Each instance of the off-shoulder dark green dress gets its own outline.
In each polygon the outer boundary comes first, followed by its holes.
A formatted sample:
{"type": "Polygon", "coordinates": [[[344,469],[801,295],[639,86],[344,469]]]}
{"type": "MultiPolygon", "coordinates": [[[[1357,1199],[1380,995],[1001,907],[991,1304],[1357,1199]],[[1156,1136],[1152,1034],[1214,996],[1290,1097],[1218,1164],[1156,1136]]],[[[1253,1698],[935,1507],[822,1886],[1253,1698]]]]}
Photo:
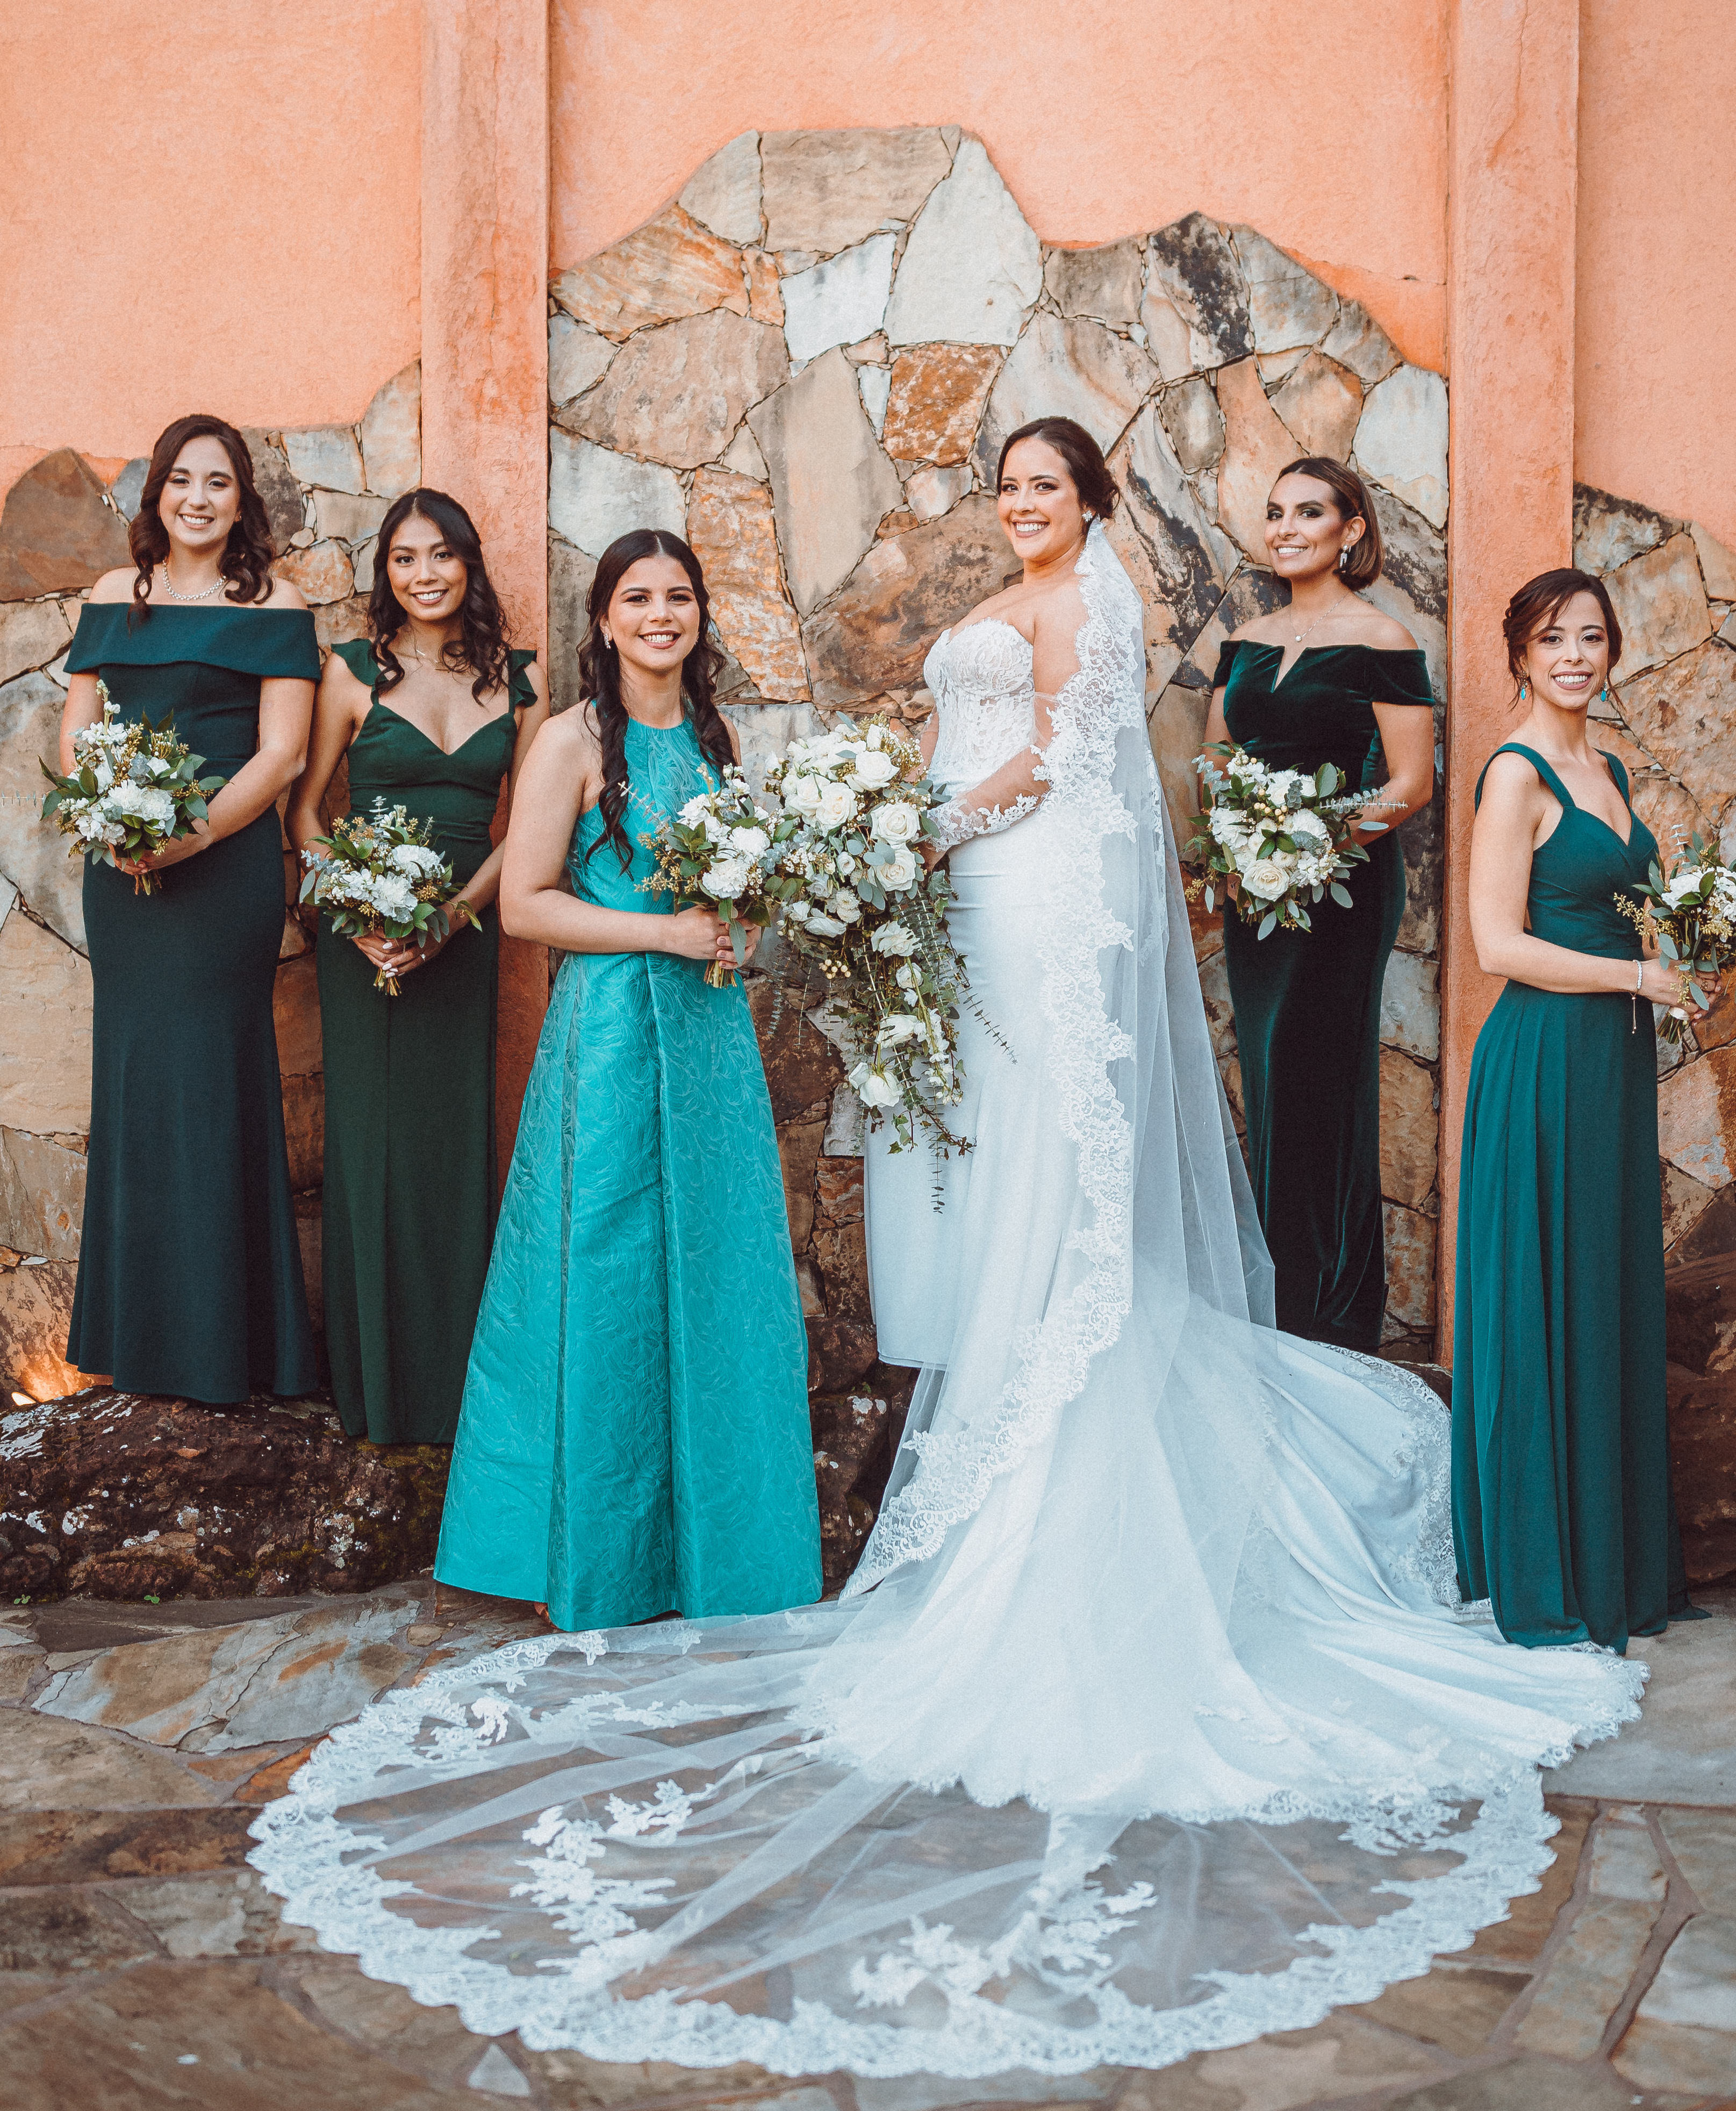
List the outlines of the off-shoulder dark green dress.
{"type": "MultiPolygon", "coordinates": [[[[1470,1074],[1461,1160],[1454,1317],[1453,1508],[1460,1586],[1468,1600],[1487,1600],[1506,1638],[1529,1646],[1595,1642],[1624,1650],[1629,1636],[1657,1633],[1671,1617],[1697,1617],[1688,1605],[1667,1453],[1665,1286],[1652,1015],[1649,1004],[1619,993],[1550,992],[1509,980],[1478,1036],[1470,1074]]],[[[1527,903],[1530,932],[1547,942],[1602,958],[1638,960],[1639,936],[1613,899],[1645,878],[1657,844],[1632,810],[1626,842],[1601,818],[1577,807],[1556,774],[1533,749],[1510,742],[1503,750],[1525,756],[1563,808],[1557,826],[1533,856],[1527,903]]],[[[1619,760],[1604,756],[1625,801],[1628,779],[1619,760]]]]}
{"type": "MultiPolygon", "coordinates": [[[[1261,1222],[1275,1264],[1276,1323],[1286,1332],[1367,1352],[1379,1347],[1386,1296],[1379,1162],[1379,1027],[1383,978],[1406,902],[1402,856],[1393,834],[1370,846],[1370,860],[1347,881],[1352,906],[1310,906],[1311,932],[1275,932],[1262,941],[1229,905],[1224,919],[1226,962],[1240,1059],[1249,1164],[1261,1222]]],[[[1229,738],[1270,766],[1311,771],[1330,760],[1353,787],[1374,788],[1385,774],[1375,702],[1431,709],[1433,699],[1423,652],[1360,646],[1307,647],[1275,688],[1284,648],[1248,640],[1224,645],[1213,686],[1223,688],[1229,738]]]]}
{"type": "MultiPolygon", "coordinates": [[[[355,944],[321,921],[317,943],[325,1090],[323,1260],[325,1336],[334,1398],[348,1432],[379,1442],[451,1443],[494,1228],[496,1188],[494,1092],[499,924],[492,904],[477,927],[457,930],[434,960],[403,978],[397,997],[374,987],[375,969],[355,944]]],[[[378,664],[365,641],[334,648],[375,698],[348,751],[351,810],[366,815],[377,797],[434,825],[434,842],[462,886],[491,853],[490,825],[512,757],[520,710],[534,701],[527,650],[511,653],[508,707],[486,719],[449,755],[378,694],[378,664]]]]}
{"type": "MultiPolygon", "coordinates": [[[[66,1354],[71,1364],[132,1391],[228,1404],[259,1390],[289,1395],[313,1387],[316,1373],[289,1183],[271,996],[284,918],[284,874],[279,818],[271,807],[245,828],[162,874],[159,892],[135,894],[133,879],[108,866],[86,864],[83,899],[93,985],[92,1119],[80,1260],[66,1354]]],[[[233,779],[257,751],[261,679],[318,679],[319,659],[312,617],[303,611],[157,606],[138,619],[125,603],[84,606],[66,668],[98,674],[123,717],[174,715],[175,733],[217,774],[233,779]]]]}

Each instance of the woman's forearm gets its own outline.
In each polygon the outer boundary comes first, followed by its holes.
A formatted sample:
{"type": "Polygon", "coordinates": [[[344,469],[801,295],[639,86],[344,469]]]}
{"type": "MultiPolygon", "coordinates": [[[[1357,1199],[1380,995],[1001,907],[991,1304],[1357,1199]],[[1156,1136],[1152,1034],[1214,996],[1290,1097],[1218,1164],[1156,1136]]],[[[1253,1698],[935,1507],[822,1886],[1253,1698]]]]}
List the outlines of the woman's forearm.
{"type": "Polygon", "coordinates": [[[508,935],[570,952],[602,954],[636,951],[658,952],[667,950],[670,919],[667,915],[614,910],[581,900],[556,887],[502,894],[500,900],[500,924],[508,935]]]}
{"type": "Polygon", "coordinates": [[[496,899],[498,895],[506,847],[503,842],[494,849],[471,877],[459,890],[460,896],[478,911],[496,899]]]}
{"type": "Polygon", "coordinates": [[[1556,993],[1635,993],[1636,960],[1579,953],[1519,931],[1476,946],[1479,965],[1484,973],[1556,993]]]}
{"type": "Polygon", "coordinates": [[[282,756],[270,750],[257,752],[210,801],[207,826],[199,832],[207,843],[214,843],[242,830],[261,815],[295,780],[301,769],[302,758],[282,756]]]}

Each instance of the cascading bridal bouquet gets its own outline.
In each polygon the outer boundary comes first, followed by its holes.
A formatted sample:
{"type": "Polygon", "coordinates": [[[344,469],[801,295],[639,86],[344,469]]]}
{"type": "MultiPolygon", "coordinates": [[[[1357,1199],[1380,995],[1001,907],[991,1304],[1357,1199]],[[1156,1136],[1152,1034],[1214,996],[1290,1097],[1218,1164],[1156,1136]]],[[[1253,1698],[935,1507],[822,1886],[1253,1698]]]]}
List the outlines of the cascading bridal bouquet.
{"type": "MultiPolygon", "coordinates": [[[[1679,856],[1666,879],[1658,861],[1650,863],[1648,880],[1614,897],[1617,908],[1643,933],[1649,928],[1655,935],[1660,955],[1679,969],[1682,1001],[1711,1009],[1702,979],[1719,976],[1736,953],[1736,872],[1716,849],[1695,833],[1679,856]]],[[[1685,1015],[1680,1008],[1670,1008],[1660,1025],[1661,1036],[1671,1044],[1681,1041],[1685,1015]]]]}
{"type": "MultiPolygon", "coordinates": [[[[329,836],[317,838],[302,853],[308,868],[298,896],[328,913],[334,933],[351,938],[370,934],[425,945],[429,937],[443,942],[453,923],[478,920],[468,903],[459,897],[450,917],[447,910],[457,892],[450,865],[432,846],[432,822],[412,823],[402,805],[388,809],[383,797],[375,798],[370,819],[352,815],[334,822],[329,836]]],[[[379,969],[373,986],[395,997],[402,986],[390,967],[379,969]]]]}
{"type": "Polygon", "coordinates": [[[678,906],[710,906],[725,923],[734,951],[735,966],[715,960],[707,969],[704,979],[711,987],[734,987],[746,958],[745,927],[769,925],[775,912],[775,902],[767,896],[766,885],[776,846],[793,832],[792,824],[779,822],[757,801],[739,766],[731,765],[716,789],[694,797],[641,841],[657,857],[657,870],[642,886],[649,892],[671,892],[678,906]]]}
{"type": "MultiPolygon", "coordinates": [[[[40,765],[52,787],[41,812],[72,839],[70,853],[109,864],[150,855],[165,844],[192,833],[193,822],[207,818],[208,798],[228,780],[220,776],[198,777],[203,760],[175,738],[172,713],[158,722],[123,720],[100,679],[97,687],[102,716],[72,735],[77,768],[65,777],[40,765]]],[[[162,878],[148,871],[134,875],[135,894],[161,892],[162,878]]]]}
{"type": "Polygon", "coordinates": [[[917,742],[879,717],[859,728],[848,720],[816,738],[796,741],[766,774],[766,790],[781,801],[786,828],[768,888],[782,906],[781,933],[799,956],[818,964],[832,987],[831,1001],[856,1056],[848,1078],[874,1121],[885,1115],[895,1127],[894,1151],[912,1146],[920,1128],[941,1152],[967,1147],[948,1128],[938,1109],[959,1104],[963,1076],[957,1051],[957,1020],[969,985],[945,926],[951,889],[943,869],[927,870],[917,847],[942,797],[924,776],[917,742]]]}
{"type": "Polygon", "coordinates": [[[1204,850],[1205,879],[1196,883],[1209,911],[1220,892],[1231,900],[1261,940],[1279,928],[1307,931],[1312,928],[1306,905],[1317,905],[1326,894],[1344,908],[1352,899],[1343,882],[1369,855],[1353,834],[1356,826],[1384,828],[1365,817],[1370,801],[1366,792],[1339,790],[1343,774],[1329,761],[1312,773],[1272,769],[1236,745],[1210,746],[1198,759],[1205,788],[1204,811],[1189,818],[1196,831],[1187,851],[1204,850]]]}

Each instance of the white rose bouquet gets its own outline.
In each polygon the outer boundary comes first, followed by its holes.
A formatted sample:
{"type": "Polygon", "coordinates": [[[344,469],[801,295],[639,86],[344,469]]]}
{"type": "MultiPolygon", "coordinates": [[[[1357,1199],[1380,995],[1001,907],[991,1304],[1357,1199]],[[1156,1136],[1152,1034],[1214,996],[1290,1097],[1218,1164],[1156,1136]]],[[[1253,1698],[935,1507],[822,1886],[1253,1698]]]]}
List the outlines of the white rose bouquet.
{"type": "Polygon", "coordinates": [[[1244,921],[1257,924],[1258,938],[1279,928],[1308,931],[1311,927],[1306,904],[1317,905],[1327,893],[1342,906],[1350,907],[1352,897],[1343,882],[1368,853],[1353,836],[1355,827],[1385,826],[1366,819],[1367,793],[1339,790],[1343,774],[1329,761],[1311,773],[1272,769],[1237,746],[1225,744],[1211,747],[1198,760],[1206,789],[1204,811],[1190,818],[1196,832],[1187,850],[1204,851],[1204,906],[1211,910],[1220,892],[1234,901],[1244,921]]]}
{"type": "Polygon", "coordinates": [[[957,1053],[957,1018],[968,983],[944,924],[951,891],[943,869],[927,870],[918,846],[942,797],[921,773],[920,748],[907,733],[881,718],[859,728],[848,720],[814,739],[796,741],[766,774],[766,791],[780,800],[784,816],[769,890],[781,905],[781,933],[798,954],[822,968],[856,1057],[848,1079],[874,1119],[889,1117],[897,1133],[893,1150],[911,1147],[920,1128],[942,1151],[965,1147],[947,1127],[939,1109],[959,1103],[962,1074],[957,1053]]]}
{"type": "MultiPolygon", "coordinates": [[[[1736,952],[1736,873],[1717,850],[1694,833],[1683,851],[1678,836],[1678,858],[1666,878],[1657,860],[1651,863],[1647,881],[1615,897],[1616,907],[1644,933],[1647,928],[1655,934],[1660,956],[1675,965],[1679,974],[1682,998],[1704,1010],[1711,1006],[1701,980],[1720,975],[1736,952]]],[[[1661,1021],[1661,1035],[1671,1044],[1681,1041],[1684,1014],[1674,1007],[1661,1021]]]]}
{"type": "MultiPolygon", "coordinates": [[[[328,913],[335,933],[352,938],[372,933],[425,945],[429,937],[443,942],[453,920],[476,923],[475,914],[461,897],[449,918],[448,910],[457,892],[450,865],[432,846],[432,823],[411,823],[402,805],[387,810],[383,797],[375,797],[370,818],[351,815],[334,823],[330,836],[316,838],[302,855],[308,868],[298,897],[328,913]]],[[[389,966],[377,971],[374,987],[396,996],[402,986],[389,966]]]]}
{"type": "MultiPolygon", "coordinates": [[[[105,686],[98,680],[102,718],[74,733],[72,744],[78,767],[66,777],[41,765],[52,788],[43,801],[43,815],[71,838],[71,853],[114,865],[118,859],[143,857],[193,832],[193,823],[207,816],[207,799],[227,781],[220,776],[198,777],[204,757],[193,754],[174,735],[172,714],[153,724],[148,717],[134,723],[120,719],[105,686]]],[[[148,871],[134,875],[134,892],[150,894],[161,890],[162,878],[148,871]]]]}
{"type": "Polygon", "coordinates": [[[705,981],[713,988],[738,984],[738,969],[746,960],[745,926],[769,924],[775,913],[776,902],[767,896],[766,883],[777,846],[794,830],[792,824],[779,822],[756,801],[739,766],[726,769],[720,788],[688,800],[673,819],[662,822],[655,833],[640,838],[657,859],[654,876],[641,884],[648,891],[673,892],[678,906],[701,905],[713,908],[726,926],[734,954],[735,968],[716,960],[706,969],[705,981]]]}

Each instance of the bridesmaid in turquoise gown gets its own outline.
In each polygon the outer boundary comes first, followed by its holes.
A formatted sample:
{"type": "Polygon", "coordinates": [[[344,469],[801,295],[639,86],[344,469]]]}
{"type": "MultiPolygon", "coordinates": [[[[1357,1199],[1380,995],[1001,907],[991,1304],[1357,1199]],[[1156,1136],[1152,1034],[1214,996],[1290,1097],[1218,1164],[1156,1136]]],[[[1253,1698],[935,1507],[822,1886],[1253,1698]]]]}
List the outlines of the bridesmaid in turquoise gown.
{"type": "Polygon", "coordinates": [[[105,574],[83,611],[70,654],[61,768],[72,768],[71,735],[100,717],[99,679],[122,719],[173,717],[175,733],[226,782],[195,832],[139,863],[85,865],[84,906],[93,992],[91,1120],[80,1258],[66,1355],[75,1367],[129,1391],[222,1404],[311,1389],[317,1378],[289,1181],[272,1001],[286,904],[277,801],[302,765],[319,661],[313,622],[295,588],[271,576],[272,549],[245,442],[222,420],[196,415],[177,420],[157,441],[130,537],[135,567],[105,574]],[[147,867],[161,875],[157,892],[135,892],[134,878],[147,867]]]}
{"type": "Polygon", "coordinates": [[[598,564],[580,670],[592,703],[550,720],[527,759],[515,804],[500,896],[507,928],[564,951],[529,1084],[470,1358],[434,1572],[439,1582],[545,1605],[555,1626],[570,1630],[629,1624],[661,1614],[749,1614],[813,1602],[822,1591],[817,1505],[806,1388],[807,1352],[769,1096],[743,989],[707,986],[706,966],[731,954],[718,918],[643,890],[653,862],[641,839],[694,795],[712,788],[734,749],[714,702],[707,600],[698,559],[679,538],[648,529],[620,538],[598,564]]]}
{"type": "Polygon", "coordinates": [[[1582,572],[1544,574],[1516,595],[1506,620],[1510,665],[1531,713],[1479,777],[1470,876],[1471,933],[1484,971],[1508,978],[1476,1041],[1469,1083],[1461,1161],[1454,1316],[1453,1509],[1460,1587],[1467,1600],[1488,1600],[1502,1635],[1528,1647],[1597,1643],[1624,1652],[1629,1637],[1655,1634],[1690,1608],[1670,1479],[1666,1388],[1666,1319],[1652,1003],[1680,1003],[1675,972],[1643,955],[1639,932],[1615,899],[1644,880],[1658,847],[1631,806],[1622,762],[1589,745],[1586,710],[1620,652],[1620,631],[1602,582],[1582,572]]]}
{"type": "Polygon", "coordinates": [[[1310,908],[1311,929],[1259,937],[1230,902],[1223,915],[1225,963],[1234,1015],[1251,1181],[1274,1267],[1276,1323],[1288,1332],[1369,1353],[1380,1346],[1386,1291],[1379,1142],[1379,1022],[1384,976],[1406,902],[1402,855],[1393,829],[1430,798],[1434,779],[1433,698],[1424,656],[1403,626],[1359,598],[1380,574],[1383,555],[1377,518],[1360,478],[1331,458],[1305,457],[1285,468],[1268,500],[1266,543],[1275,573],[1291,590],[1288,605],[1242,627],[1221,648],[1206,741],[1231,741],[1271,766],[1311,772],[1332,761],[1350,788],[1366,790],[1378,829],[1362,834],[1370,859],[1351,875],[1347,909],[1328,899],[1310,908]]]}

